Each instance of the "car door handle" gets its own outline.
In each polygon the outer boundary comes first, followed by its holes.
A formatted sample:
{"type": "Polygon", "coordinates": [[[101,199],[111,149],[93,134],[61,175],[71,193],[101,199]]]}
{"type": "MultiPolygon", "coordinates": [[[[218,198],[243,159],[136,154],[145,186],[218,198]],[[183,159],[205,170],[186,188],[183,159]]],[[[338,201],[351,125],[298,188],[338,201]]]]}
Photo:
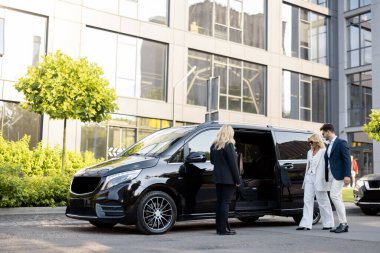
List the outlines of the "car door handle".
{"type": "Polygon", "coordinates": [[[295,166],[291,163],[286,163],[282,165],[283,168],[287,170],[295,168],[293,167],[295,166]]]}

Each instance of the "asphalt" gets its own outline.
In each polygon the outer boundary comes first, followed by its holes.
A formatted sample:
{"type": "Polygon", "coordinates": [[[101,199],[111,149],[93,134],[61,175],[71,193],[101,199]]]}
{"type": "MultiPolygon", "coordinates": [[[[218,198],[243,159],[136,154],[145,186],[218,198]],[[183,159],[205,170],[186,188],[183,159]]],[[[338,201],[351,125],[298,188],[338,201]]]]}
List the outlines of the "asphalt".
{"type": "MultiPolygon", "coordinates": [[[[32,215],[57,214],[65,214],[66,207],[19,207],[15,208],[0,208],[0,215],[28,215],[32,215]]],[[[353,203],[351,203],[345,202],[346,210],[347,214],[361,213],[360,208],[353,203]]]]}

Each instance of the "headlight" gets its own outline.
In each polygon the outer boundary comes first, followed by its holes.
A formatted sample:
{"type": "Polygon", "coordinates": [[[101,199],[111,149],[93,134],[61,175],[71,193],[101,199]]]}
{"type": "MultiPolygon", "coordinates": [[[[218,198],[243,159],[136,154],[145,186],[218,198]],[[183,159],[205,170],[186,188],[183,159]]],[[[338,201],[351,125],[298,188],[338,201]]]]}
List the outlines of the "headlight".
{"type": "Polygon", "coordinates": [[[112,175],[106,177],[106,179],[101,189],[102,190],[108,189],[114,186],[124,182],[129,181],[137,177],[141,171],[141,168],[140,170],[136,170],[130,171],[125,172],[112,175]]]}
{"type": "Polygon", "coordinates": [[[356,181],[356,186],[354,187],[358,188],[362,187],[364,184],[364,180],[362,179],[360,179],[356,181]]]}

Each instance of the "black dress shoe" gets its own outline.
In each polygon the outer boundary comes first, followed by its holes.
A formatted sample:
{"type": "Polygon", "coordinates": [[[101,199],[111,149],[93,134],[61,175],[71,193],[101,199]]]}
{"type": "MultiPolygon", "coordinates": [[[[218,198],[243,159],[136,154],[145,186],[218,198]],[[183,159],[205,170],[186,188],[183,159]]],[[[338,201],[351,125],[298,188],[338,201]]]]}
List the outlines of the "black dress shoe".
{"type": "Polygon", "coordinates": [[[333,228],[331,227],[323,227],[322,230],[331,230],[333,228]]]}
{"type": "Polygon", "coordinates": [[[303,227],[299,227],[295,230],[311,230],[309,228],[303,227]]]}
{"type": "Polygon", "coordinates": [[[338,225],[335,229],[331,229],[330,232],[338,233],[347,232],[348,232],[349,225],[348,227],[347,222],[346,224],[340,223],[339,226],[338,225]]]}
{"type": "Polygon", "coordinates": [[[222,235],[234,235],[237,233],[234,231],[226,231],[224,232],[220,232],[217,234],[222,235]]]}

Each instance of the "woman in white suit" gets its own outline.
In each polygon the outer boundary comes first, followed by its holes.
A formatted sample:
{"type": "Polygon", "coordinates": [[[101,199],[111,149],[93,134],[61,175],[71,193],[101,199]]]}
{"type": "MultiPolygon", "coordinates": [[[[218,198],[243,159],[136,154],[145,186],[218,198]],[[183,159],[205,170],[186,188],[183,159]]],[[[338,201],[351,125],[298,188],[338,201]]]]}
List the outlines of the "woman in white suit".
{"type": "Polygon", "coordinates": [[[308,142],[311,147],[307,155],[307,163],[304,181],[302,187],[304,190],[304,199],[303,216],[301,221],[297,230],[310,230],[312,227],[314,204],[314,199],[315,195],[319,206],[323,226],[323,230],[330,230],[334,225],[334,219],[331,204],[327,193],[330,189],[331,182],[325,182],[325,161],[324,156],[326,149],[324,144],[319,135],[313,134],[308,138],[308,142]]]}

